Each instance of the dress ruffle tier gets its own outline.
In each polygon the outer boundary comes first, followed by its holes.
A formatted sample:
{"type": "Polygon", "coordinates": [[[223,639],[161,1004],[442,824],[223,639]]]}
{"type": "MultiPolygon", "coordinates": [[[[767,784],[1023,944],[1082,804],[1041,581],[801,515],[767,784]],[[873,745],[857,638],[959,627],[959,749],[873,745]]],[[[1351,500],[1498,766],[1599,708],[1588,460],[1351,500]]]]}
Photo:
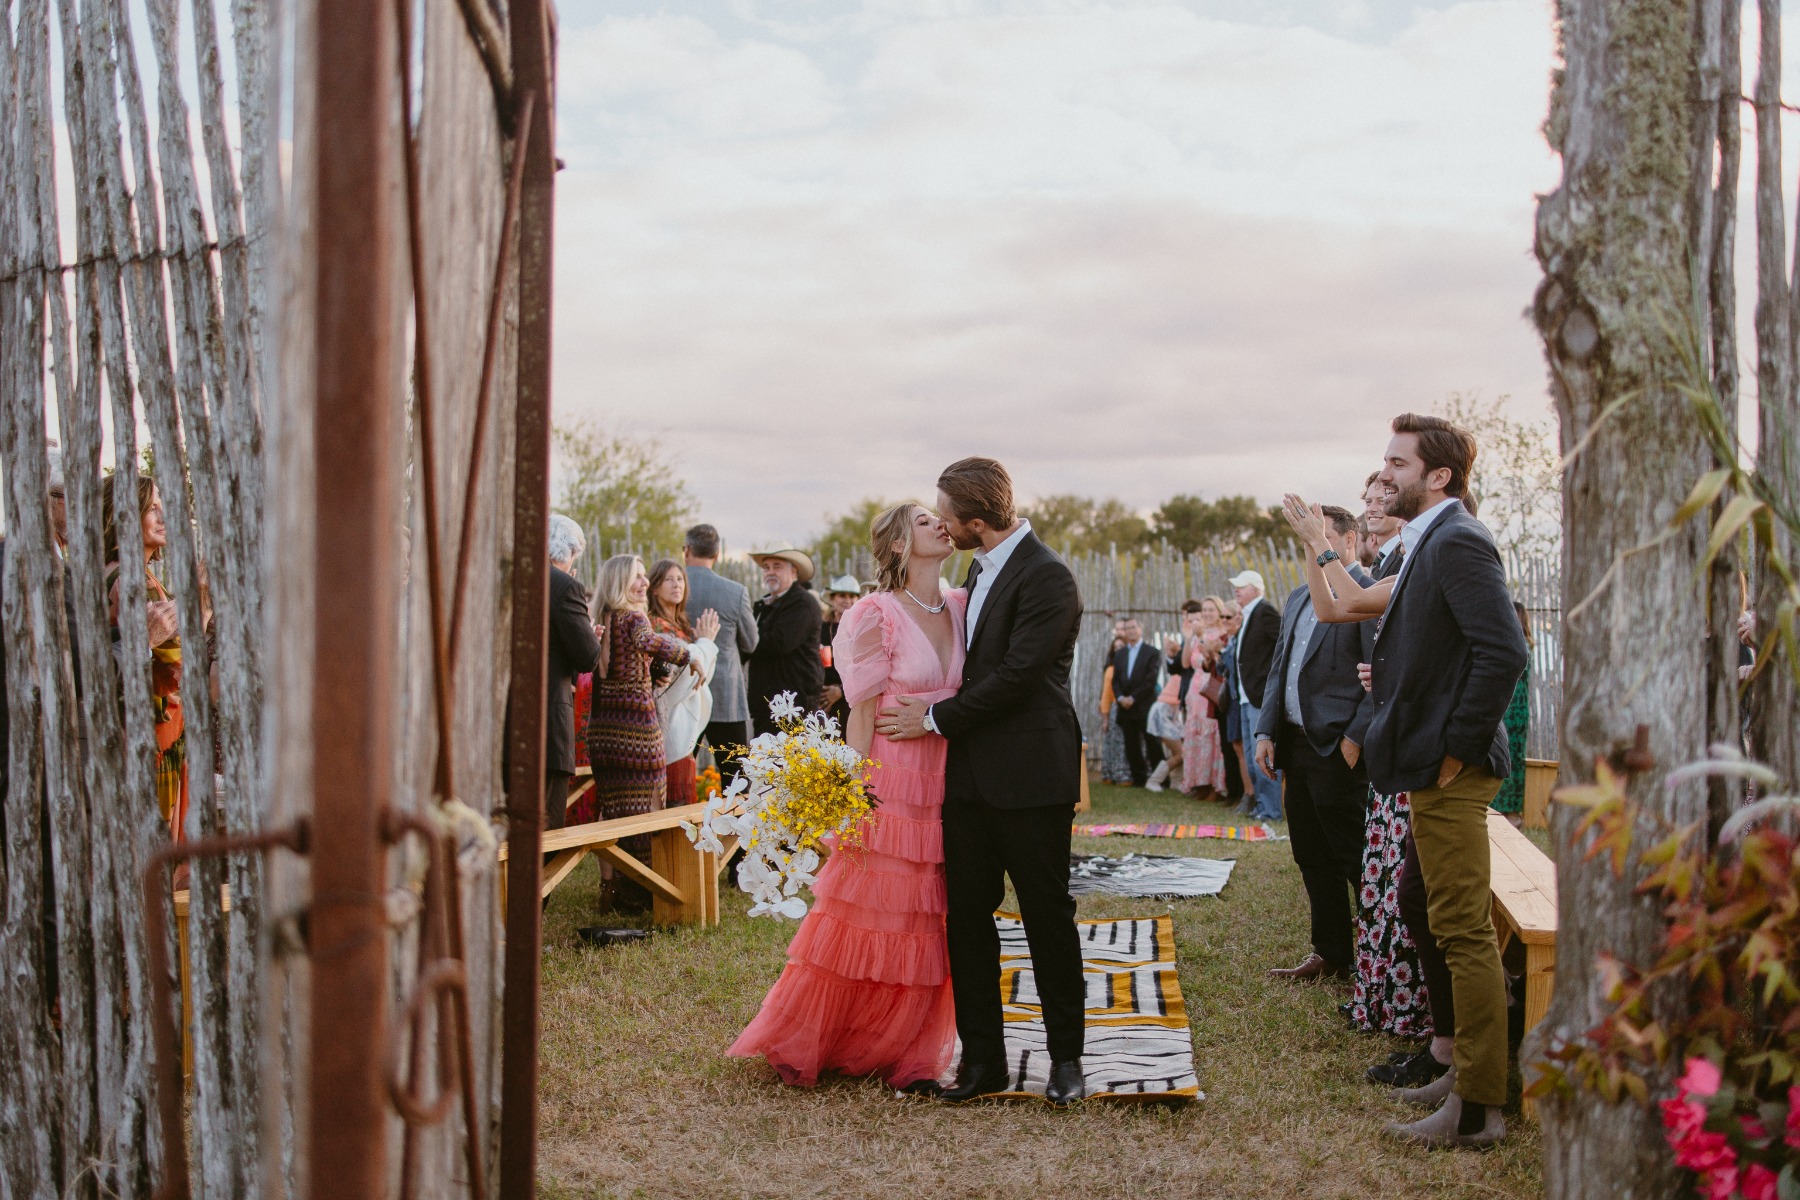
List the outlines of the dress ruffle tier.
{"type": "Polygon", "coordinates": [[[955,1032],[944,935],[945,891],[942,870],[941,794],[944,745],[937,737],[911,742],[881,744],[876,787],[881,802],[857,844],[837,849],[822,869],[814,888],[815,902],[789,946],[788,963],[757,1016],[727,1052],[736,1057],[765,1057],[787,1083],[810,1087],[827,1070],[850,1075],[878,1075],[894,1087],[944,1074],[952,1056],[955,1032]]]}

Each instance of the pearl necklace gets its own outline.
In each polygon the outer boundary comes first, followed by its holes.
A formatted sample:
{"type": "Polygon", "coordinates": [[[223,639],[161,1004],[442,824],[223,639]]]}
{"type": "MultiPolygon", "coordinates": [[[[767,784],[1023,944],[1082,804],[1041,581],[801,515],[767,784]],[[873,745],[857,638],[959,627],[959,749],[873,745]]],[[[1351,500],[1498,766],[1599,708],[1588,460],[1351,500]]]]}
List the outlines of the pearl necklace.
{"type": "Polygon", "coordinates": [[[903,592],[916,604],[926,612],[934,615],[943,612],[947,606],[947,600],[943,600],[935,607],[929,605],[922,601],[907,588],[902,587],[903,592]]]}

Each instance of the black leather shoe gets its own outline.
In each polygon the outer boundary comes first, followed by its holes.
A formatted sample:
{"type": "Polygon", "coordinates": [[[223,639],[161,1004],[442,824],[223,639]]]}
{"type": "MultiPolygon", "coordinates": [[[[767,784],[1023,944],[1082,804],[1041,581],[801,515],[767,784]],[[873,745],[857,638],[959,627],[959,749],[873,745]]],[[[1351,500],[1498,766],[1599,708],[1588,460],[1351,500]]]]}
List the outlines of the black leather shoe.
{"type": "Polygon", "coordinates": [[[1399,1059],[1373,1065],[1366,1072],[1367,1077],[1373,1082],[1399,1088],[1419,1088],[1436,1080],[1448,1070],[1448,1065],[1436,1061],[1428,1046],[1415,1053],[1399,1059]]]}
{"type": "Polygon", "coordinates": [[[1045,1094],[1046,1100],[1056,1107],[1064,1107],[1084,1097],[1086,1084],[1081,1059],[1076,1059],[1052,1062],[1045,1094]]]}
{"type": "Polygon", "coordinates": [[[942,1091],[940,1098],[950,1103],[961,1103],[1007,1090],[1010,1081],[1008,1072],[1004,1064],[999,1062],[965,1062],[960,1065],[955,1083],[942,1091]]]}
{"type": "Polygon", "coordinates": [[[942,1096],[944,1089],[941,1083],[934,1079],[927,1078],[913,1081],[897,1089],[901,1094],[929,1098],[937,1098],[942,1096]]]}

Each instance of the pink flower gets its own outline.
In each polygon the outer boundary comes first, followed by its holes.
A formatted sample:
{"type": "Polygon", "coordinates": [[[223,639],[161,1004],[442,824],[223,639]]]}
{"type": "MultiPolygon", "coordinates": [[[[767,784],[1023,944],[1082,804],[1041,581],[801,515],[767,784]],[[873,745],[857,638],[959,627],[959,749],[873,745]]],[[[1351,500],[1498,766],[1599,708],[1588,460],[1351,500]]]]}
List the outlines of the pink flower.
{"type": "Polygon", "coordinates": [[[1800,1148],[1800,1086],[1792,1086],[1788,1093],[1788,1112],[1786,1120],[1784,1140],[1789,1147],[1800,1148]]]}
{"type": "Polygon", "coordinates": [[[1739,1179],[1739,1171],[1735,1166],[1707,1172],[1702,1183],[1707,1200],[1731,1200],[1737,1190],[1739,1179]]]}
{"type": "Polygon", "coordinates": [[[1758,1118],[1745,1114],[1740,1114],[1738,1119],[1746,1140],[1753,1142],[1765,1142],[1769,1137],[1768,1130],[1758,1118]]]}
{"type": "Polygon", "coordinates": [[[1683,1091],[1690,1094],[1705,1097],[1714,1096],[1718,1091],[1722,1082],[1722,1076],[1720,1068],[1709,1060],[1701,1057],[1689,1057],[1686,1061],[1686,1072],[1678,1084],[1683,1091]]]}
{"type": "Polygon", "coordinates": [[[1707,1115],[1704,1106],[1696,1101],[1681,1099],[1670,1099],[1661,1102],[1662,1120],[1671,1142],[1677,1148],[1692,1135],[1702,1130],[1707,1115]]]}
{"type": "Polygon", "coordinates": [[[1745,1167],[1738,1185],[1744,1200],[1778,1200],[1778,1175],[1762,1163],[1751,1163],[1745,1167]]]}
{"type": "Polygon", "coordinates": [[[1691,1133],[1673,1141],[1677,1165],[1702,1173],[1734,1168],[1737,1157],[1723,1134],[1701,1130],[1691,1133]]]}

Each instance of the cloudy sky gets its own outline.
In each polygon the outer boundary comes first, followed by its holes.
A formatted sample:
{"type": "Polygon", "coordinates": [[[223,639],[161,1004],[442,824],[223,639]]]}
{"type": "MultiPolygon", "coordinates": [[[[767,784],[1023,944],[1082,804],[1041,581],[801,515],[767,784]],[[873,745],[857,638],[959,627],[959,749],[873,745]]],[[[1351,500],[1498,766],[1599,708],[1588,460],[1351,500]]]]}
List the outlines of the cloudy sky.
{"type": "Polygon", "coordinates": [[[1534,193],[1554,187],[1559,168],[1539,135],[1553,53],[1548,0],[672,0],[563,4],[556,326],[556,415],[664,439],[706,517],[735,544],[808,535],[861,496],[929,495],[938,468],[967,452],[1006,460],[1025,496],[1067,491],[1117,496],[1145,510],[1174,493],[1252,493],[1270,502],[1288,487],[1347,502],[1378,458],[1392,413],[1431,407],[1452,389],[1511,394],[1522,417],[1544,412],[1544,369],[1524,312],[1538,274],[1529,247],[1534,193]]]}

